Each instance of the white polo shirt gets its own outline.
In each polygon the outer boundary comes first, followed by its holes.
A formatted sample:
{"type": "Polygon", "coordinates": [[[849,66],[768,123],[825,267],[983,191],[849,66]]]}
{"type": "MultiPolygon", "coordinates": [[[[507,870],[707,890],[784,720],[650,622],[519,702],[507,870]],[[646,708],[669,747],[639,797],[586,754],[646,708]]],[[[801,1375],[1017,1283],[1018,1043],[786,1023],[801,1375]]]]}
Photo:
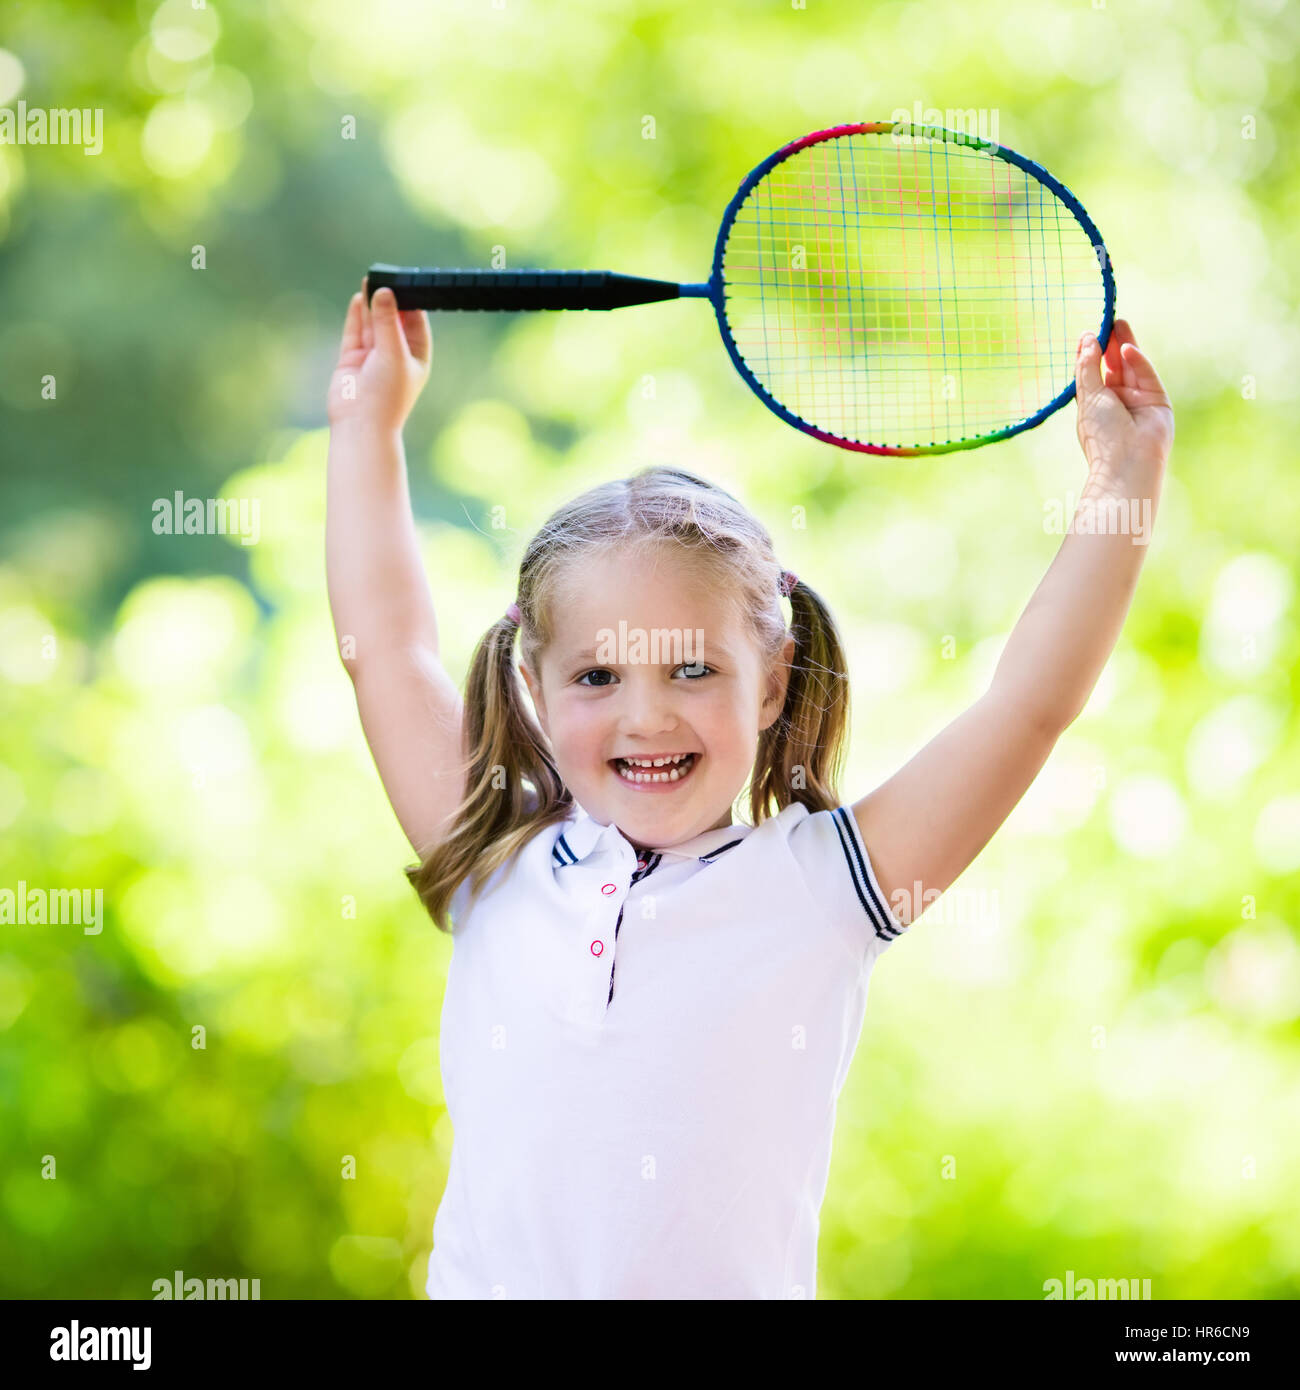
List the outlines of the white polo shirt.
{"type": "Polygon", "coordinates": [[[452,900],[453,944],[441,1021],[441,1070],[454,1139],[446,1188],[435,1221],[426,1289],[430,1298],[814,1298],[820,1209],[827,1183],[836,1103],[861,1032],[870,968],[904,926],[887,908],[850,808],[814,813],[796,803],[756,828],[734,823],[641,860],[616,825],[601,825],[575,803],[567,821],[546,827],[493,875],[469,910],[467,881],[452,900]]]}

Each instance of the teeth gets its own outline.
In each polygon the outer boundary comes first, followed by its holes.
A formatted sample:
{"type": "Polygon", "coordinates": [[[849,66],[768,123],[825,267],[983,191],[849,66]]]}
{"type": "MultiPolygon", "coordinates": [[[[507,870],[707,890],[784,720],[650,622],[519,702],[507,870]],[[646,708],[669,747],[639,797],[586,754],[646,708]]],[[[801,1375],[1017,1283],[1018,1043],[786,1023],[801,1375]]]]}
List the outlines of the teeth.
{"type": "Polygon", "coordinates": [[[655,759],[633,759],[621,758],[617,760],[622,774],[629,780],[637,782],[669,782],[679,780],[688,773],[693,754],[685,754],[655,759]],[[653,770],[666,767],[669,771],[657,771],[653,770]]]}

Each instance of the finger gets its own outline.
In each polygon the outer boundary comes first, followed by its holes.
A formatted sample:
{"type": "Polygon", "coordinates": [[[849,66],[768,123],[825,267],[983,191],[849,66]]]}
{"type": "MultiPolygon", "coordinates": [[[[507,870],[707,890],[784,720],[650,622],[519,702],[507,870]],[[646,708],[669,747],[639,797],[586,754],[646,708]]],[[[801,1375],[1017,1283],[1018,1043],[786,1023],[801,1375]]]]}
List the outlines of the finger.
{"type": "Polygon", "coordinates": [[[1111,386],[1119,385],[1122,380],[1123,366],[1120,350],[1122,344],[1113,325],[1103,357],[1106,370],[1105,375],[1106,385],[1111,386]]]}
{"type": "Polygon", "coordinates": [[[431,359],[432,342],[428,315],[422,310],[401,311],[400,317],[405,338],[412,357],[427,365],[431,359]]]}
{"type": "Polygon", "coordinates": [[[1131,342],[1123,345],[1123,352],[1126,368],[1133,372],[1133,389],[1150,396],[1158,397],[1161,403],[1168,404],[1168,396],[1154,366],[1135,344],[1131,342]]]}
{"type": "Polygon", "coordinates": [[[381,287],[376,293],[372,302],[372,314],[376,348],[384,354],[402,357],[407,351],[400,324],[395,293],[390,287],[381,287]]]}
{"type": "Polygon", "coordinates": [[[362,306],[362,329],[363,347],[368,352],[374,347],[373,317],[368,287],[368,274],[363,277],[362,306]]]}
{"type": "Polygon", "coordinates": [[[1136,341],[1131,326],[1127,320],[1122,318],[1118,318],[1113,322],[1112,334],[1122,344],[1126,342],[1136,345],[1136,341]]]}
{"type": "Polygon", "coordinates": [[[362,293],[356,293],[351,298],[346,315],[340,348],[341,354],[357,350],[363,347],[362,332],[362,293]]]}
{"type": "Polygon", "coordinates": [[[1095,335],[1089,332],[1082,335],[1076,360],[1076,388],[1081,408],[1089,400],[1103,389],[1101,370],[1102,355],[1095,335]]]}
{"type": "Polygon", "coordinates": [[[1127,343],[1136,346],[1135,338],[1128,320],[1118,319],[1114,322],[1110,343],[1115,346],[1117,354],[1120,354],[1120,382],[1126,387],[1131,387],[1135,385],[1131,367],[1122,359],[1122,346],[1127,343]]]}

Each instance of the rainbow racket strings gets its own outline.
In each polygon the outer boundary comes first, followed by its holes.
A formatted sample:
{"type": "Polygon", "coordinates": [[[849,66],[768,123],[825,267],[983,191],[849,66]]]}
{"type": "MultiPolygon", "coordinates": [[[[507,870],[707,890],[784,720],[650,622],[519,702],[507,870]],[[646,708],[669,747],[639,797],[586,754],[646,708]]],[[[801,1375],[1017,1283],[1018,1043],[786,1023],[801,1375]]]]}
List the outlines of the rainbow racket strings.
{"type": "Polygon", "coordinates": [[[913,455],[976,447],[1034,427],[1074,396],[1074,351],[1082,331],[1092,329],[1105,347],[1113,320],[1115,286],[1101,236],[1075,197],[1043,168],[1010,150],[949,130],[883,122],[840,126],[806,136],[778,150],[749,174],[723,216],[708,283],[678,284],[600,271],[451,271],[372,265],[369,290],[391,284],[402,308],[493,309],[611,308],[678,297],[709,298],[734,365],[760,398],[786,422],[836,446],[875,453],[913,455]]]}
{"type": "Polygon", "coordinates": [[[1075,347],[1085,328],[1108,336],[1115,293],[1100,235],[1072,195],[1040,167],[1006,150],[950,132],[878,123],[817,133],[784,148],[751,175],[728,211],[730,226],[720,252],[725,316],[739,365],[779,415],[827,442],[876,452],[911,454],[973,447],[1033,427],[1072,396],[1075,347]]]}

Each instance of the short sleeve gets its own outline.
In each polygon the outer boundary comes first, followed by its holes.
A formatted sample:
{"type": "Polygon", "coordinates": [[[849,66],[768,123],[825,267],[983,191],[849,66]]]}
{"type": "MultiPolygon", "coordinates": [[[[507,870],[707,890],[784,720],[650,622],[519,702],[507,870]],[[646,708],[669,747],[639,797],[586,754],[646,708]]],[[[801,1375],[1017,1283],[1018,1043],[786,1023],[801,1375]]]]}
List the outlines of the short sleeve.
{"type": "Polygon", "coordinates": [[[907,930],[907,925],[892,911],[877,879],[854,815],[848,806],[811,813],[800,805],[801,817],[793,805],[784,812],[797,818],[789,836],[789,846],[815,900],[823,902],[839,922],[860,933],[872,959],[907,930]]]}

